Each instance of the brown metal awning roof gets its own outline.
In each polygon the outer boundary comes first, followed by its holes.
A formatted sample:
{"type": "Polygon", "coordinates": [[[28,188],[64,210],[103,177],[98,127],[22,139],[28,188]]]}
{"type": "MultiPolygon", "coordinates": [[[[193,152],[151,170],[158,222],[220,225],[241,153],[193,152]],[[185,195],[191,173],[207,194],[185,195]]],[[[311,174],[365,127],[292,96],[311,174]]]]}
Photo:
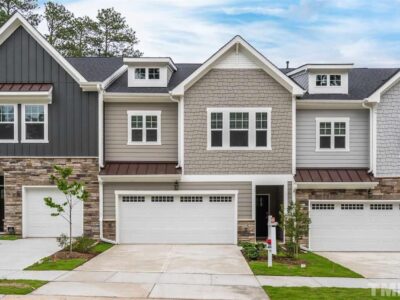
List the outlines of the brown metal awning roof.
{"type": "Polygon", "coordinates": [[[178,162],[107,162],[104,168],[100,171],[100,175],[113,175],[117,176],[132,175],[181,175],[181,169],[176,167],[178,162]]]}
{"type": "Polygon", "coordinates": [[[52,88],[52,84],[48,84],[36,83],[32,84],[28,83],[0,83],[0,92],[47,92],[51,90],[52,88]]]}
{"type": "Polygon", "coordinates": [[[376,181],[373,175],[368,173],[368,169],[346,168],[341,169],[341,168],[318,169],[312,168],[298,168],[295,177],[295,181],[304,183],[309,182],[339,183],[372,182],[376,181]]]}

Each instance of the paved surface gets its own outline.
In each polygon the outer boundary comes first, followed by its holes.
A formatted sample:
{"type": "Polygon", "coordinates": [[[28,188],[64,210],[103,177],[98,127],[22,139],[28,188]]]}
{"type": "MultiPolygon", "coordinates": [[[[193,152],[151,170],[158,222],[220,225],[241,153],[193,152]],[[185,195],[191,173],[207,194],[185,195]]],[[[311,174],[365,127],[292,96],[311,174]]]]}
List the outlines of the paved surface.
{"type": "MultiPolygon", "coordinates": [[[[52,274],[51,282],[35,291],[33,295],[48,296],[79,296],[94,297],[98,296],[115,297],[132,297],[138,299],[150,298],[158,299],[268,299],[246,262],[237,246],[185,245],[118,245],[98,256],[74,271],[57,274],[52,274]]],[[[45,273],[39,276],[47,276],[45,273]]]]}
{"type": "Polygon", "coordinates": [[[400,279],[400,252],[322,252],[318,254],[344,266],[360,274],[367,278],[384,278],[388,279],[393,278],[400,279]]]}
{"type": "Polygon", "coordinates": [[[0,273],[5,270],[22,270],[28,266],[29,266],[41,259],[50,255],[59,250],[56,239],[46,238],[36,238],[32,239],[21,239],[13,241],[0,240],[0,273]]]}

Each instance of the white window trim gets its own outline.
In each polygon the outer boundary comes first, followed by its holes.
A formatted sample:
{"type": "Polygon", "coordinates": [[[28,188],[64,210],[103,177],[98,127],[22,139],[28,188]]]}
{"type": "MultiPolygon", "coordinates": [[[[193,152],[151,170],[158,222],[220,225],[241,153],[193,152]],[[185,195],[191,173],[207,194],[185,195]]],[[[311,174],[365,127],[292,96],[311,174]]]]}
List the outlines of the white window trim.
{"type": "Polygon", "coordinates": [[[314,83],[316,88],[324,88],[328,87],[337,88],[341,88],[343,84],[343,78],[342,74],[330,73],[318,73],[316,74],[315,75],[315,83],[314,83]],[[320,76],[325,76],[323,75],[327,76],[327,84],[325,85],[317,85],[317,77],[320,76]],[[332,76],[340,76],[340,85],[331,85],[330,81],[330,77],[332,76]]]}
{"type": "Polygon", "coordinates": [[[48,104],[47,104],[46,104],[26,103],[28,104],[22,104],[21,107],[21,143],[48,143],[48,104]],[[28,105],[43,105],[44,107],[44,138],[41,140],[32,139],[32,140],[26,138],[25,108],[28,105]]]}
{"type": "Polygon", "coordinates": [[[318,117],[314,120],[316,120],[316,152],[349,152],[350,150],[350,118],[346,117],[328,117],[320,118],[318,117]],[[334,146],[334,123],[337,122],[344,122],[346,125],[346,131],[345,138],[346,148],[341,149],[337,149],[333,148],[334,146]],[[331,127],[331,148],[329,149],[321,149],[320,146],[320,123],[327,122],[332,124],[331,127]]]}
{"type": "Polygon", "coordinates": [[[161,71],[160,67],[149,67],[147,68],[146,69],[147,79],[152,81],[155,80],[160,80],[161,78],[161,71]],[[150,69],[158,69],[158,72],[159,78],[150,78],[150,69]]]}
{"type": "Polygon", "coordinates": [[[162,145],[161,140],[161,111],[145,111],[136,110],[132,111],[127,111],[127,116],[128,114],[127,120],[128,138],[127,145],[132,145],[136,146],[141,145],[162,145]],[[143,126],[142,130],[143,134],[143,141],[139,142],[133,142],[132,139],[131,116],[142,116],[143,118],[143,126]],[[157,116],[157,141],[155,142],[147,142],[146,139],[146,116],[157,116]]]}
{"type": "Polygon", "coordinates": [[[271,139],[271,117],[272,107],[258,107],[254,108],[242,107],[214,107],[212,108],[207,108],[207,150],[217,151],[224,150],[229,150],[233,151],[238,150],[247,150],[268,151],[272,150],[271,139]],[[232,112],[249,112],[249,126],[248,130],[249,134],[249,140],[248,147],[230,147],[230,121],[229,114],[232,112]],[[222,130],[223,134],[222,147],[211,147],[211,114],[216,112],[221,112],[223,115],[223,126],[222,130]],[[257,112],[265,112],[268,114],[267,127],[267,147],[256,147],[256,119],[255,117],[257,112]]]}
{"type": "Polygon", "coordinates": [[[12,139],[0,139],[0,143],[18,143],[18,126],[19,122],[18,117],[18,104],[11,104],[1,103],[0,105],[3,106],[13,106],[14,108],[14,120],[13,125],[14,123],[14,138],[12,139]]]}

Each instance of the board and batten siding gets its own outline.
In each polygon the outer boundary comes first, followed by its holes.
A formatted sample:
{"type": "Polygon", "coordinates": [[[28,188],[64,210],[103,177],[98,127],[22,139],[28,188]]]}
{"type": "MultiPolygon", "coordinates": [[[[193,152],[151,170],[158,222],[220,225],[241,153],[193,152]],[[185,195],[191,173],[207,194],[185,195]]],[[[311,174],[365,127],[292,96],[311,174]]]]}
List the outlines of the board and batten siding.
{"type": "MultiPolygon", "coordinates": [[[[0,156],[97,156],[98,152],[98,96],[96,92],[83,92],[77,83],[36,41],[24,28],[20,27],[0,46],[0,83],[49,83],[53,85],[52,103],[48,105],[48,133],[49,143],[0,143],[0,156]]],[[[21,119],[19,115],[19,141],[21,138],[21,119]]],[[[19,104],[19,111],[22,109],[19,104]]]]}
{"type": "Polygon", "coordinates": [[[177,103],[169,103],[105,103],[105,157],[106,161],[177,161],[178,151],[178,122],[177,103]],[[128,145],[128,117],[127,112],[136,110],[145,111],[161,111],[161,145],[128,145]]]}
{"type": "Polygon", "coordinates": [[[297,110],[297,136],[296,140],[297,154],[297,167],[313,167],[317,168],[342,167],[369,168],[369,110],[363,109],[354,109],[352,110],[297,110]],[[316,151],[316,119],[322,117],[347,117],[351,120],[349,121],[350,133],[350,151],[334,152],[335,151],[321,152],[316,151]]]}
{"type": "MultiPolygon", "coordinates": [[[[252,182],[179,182],[179,190],[239,190],[238,211],[238,219],[251,219],[252,215],[252,182]]],[[[174,183],[154,183],[103,183],[103,189],[104,201],[103,205],[104,209],[104,220],[115,220],[115,190],[127,190],[131,191],[136,190],[155,190],[174,190],[174,183]]]]}

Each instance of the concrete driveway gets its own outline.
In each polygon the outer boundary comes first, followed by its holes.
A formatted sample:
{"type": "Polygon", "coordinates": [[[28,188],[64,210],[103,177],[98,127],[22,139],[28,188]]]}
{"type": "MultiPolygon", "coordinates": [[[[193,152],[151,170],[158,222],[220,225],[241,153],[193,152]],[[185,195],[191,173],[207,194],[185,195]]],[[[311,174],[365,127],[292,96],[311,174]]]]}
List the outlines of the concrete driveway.
{"type": "Polygon", "coordinates": [[[21,239],[12,241],[4,240],[0,240],[0,270],[22,270],[28,266],[29,266],[41,259],[50,255],[56,252],[60,249],[57,244],[56,239],[52,238],[31,238],[27,239],[21,239]]]}
{"type": "Polygon", "coordinates": [[[322,252],[318,254],[344,266],[360,274],[367,278],[372,278],[393,279],[400,278],[400,253],[396,252],[322,252]]]}
{"type": "Polygon", "coordinates": [[[220,246],[208,245],[117,245],[77,269],[62,276],[35,291],[34,295],[79,296],[93,297],[97,296],[120,297],[178,299],[268,299],[249,267],[238,247],[229,245],[220,246]]]}

